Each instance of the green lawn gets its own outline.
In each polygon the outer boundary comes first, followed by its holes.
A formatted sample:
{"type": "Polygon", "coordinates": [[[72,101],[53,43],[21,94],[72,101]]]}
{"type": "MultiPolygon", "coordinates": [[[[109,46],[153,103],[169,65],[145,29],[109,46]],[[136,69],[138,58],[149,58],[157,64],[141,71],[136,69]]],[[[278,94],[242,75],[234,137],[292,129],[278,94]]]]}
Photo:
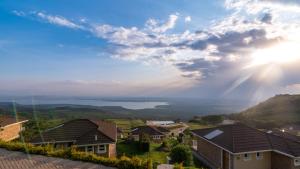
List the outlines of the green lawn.
{"type": "Polygon", "coordinates": [[[139,150],[137,146],[133,143],[130,143],[122,141],[118,143],[117,144],[117,148],[118,156],[120,156],[125,155],[130,157],[135,156],[139,157],[143,159],[148,158],[150,158],[154,161],[152,162],[162,163],[166,163],[166,158],[168,155],[168,153],[167,152],[159,151],[156,149],[161,145],[159,144],[151,143],[150,150],[150,152],[143,152],[139,150]]]}
{"type": "Polygon", "coordinates": [[[189,127],[190,130],[199,129],[213,127],[210,125],[205,125],[197,123],[192,123],[188,122],[190,123],[186,123],[189,127]]]}
{"type": "Polygon", "coordinates": [[[145,122],[139,119],[108,119],[106,120],[111,121],[117,124],[117,126],[121,128],[121,130],[122,128],[124,132],[129,132],[131,128],[133,128],[139,126],[145,125],[145,122]]]}
{"type": "Polygon", "coordinates": [[[159,151],[157,150],[161,144],[156,144],[152,143],[150,147],[150,152],[148,153],[143,154],[138,156],[138,157],[143,158],[150,158],[154,161],[152,162],[162,163],[166,163],[167,161],[167,159],[166,159],[169,153],[167,152],[159,151]]]}

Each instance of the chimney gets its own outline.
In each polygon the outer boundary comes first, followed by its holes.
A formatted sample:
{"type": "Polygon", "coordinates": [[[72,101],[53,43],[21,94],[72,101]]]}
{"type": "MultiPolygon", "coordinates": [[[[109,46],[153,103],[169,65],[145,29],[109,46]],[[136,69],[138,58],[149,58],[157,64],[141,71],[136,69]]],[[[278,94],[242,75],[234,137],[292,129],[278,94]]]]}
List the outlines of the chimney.
{"type": "Polygon", "coordinates": [[[98,136],[96,134],[95,136],[95,141],[99,140],[98,139],[98,136]]]}

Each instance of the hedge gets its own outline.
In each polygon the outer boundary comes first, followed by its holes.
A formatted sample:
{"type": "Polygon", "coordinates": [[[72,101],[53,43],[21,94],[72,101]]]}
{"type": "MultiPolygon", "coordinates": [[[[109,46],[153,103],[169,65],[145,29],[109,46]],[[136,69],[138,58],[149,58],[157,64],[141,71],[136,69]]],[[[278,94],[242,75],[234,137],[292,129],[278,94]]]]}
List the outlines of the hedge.
{"type": "Polygon", "coordinates": [[[151,164],[148,163],[152,163],[152,159],[144,160],[143,160],[137,157],[133,157],[131,158],[124,156],[118,159],[119,158],[109,158],[95,155],[95,154],[78,151],[75,147],[66,149],[53,149],[53,147],[49,145],[50,146],[35,146],[31,144],[18,142],[8,142],[0,141],[0,148],[2,148],[13,151],[19,151],[30,154],[34,154],[47,156],[54,157],[63,158],[80,161],[90,162],[105,165],[103,166],[115,167],[119,169],[153,169],[151,164]]]}

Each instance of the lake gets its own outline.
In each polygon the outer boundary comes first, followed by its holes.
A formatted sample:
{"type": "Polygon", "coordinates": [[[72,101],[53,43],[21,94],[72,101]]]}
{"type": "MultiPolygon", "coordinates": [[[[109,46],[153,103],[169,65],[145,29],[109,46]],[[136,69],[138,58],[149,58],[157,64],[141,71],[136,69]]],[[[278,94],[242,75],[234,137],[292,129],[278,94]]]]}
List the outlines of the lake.
{"type": "MultiPolygon", "coordinates": [[[[135,109],[133,110],[142,109],[155,108],[156,106],[163,105],[168,105],[168,102],[156,101],[122,101],[113,101],[101,99],[90,99],[70,98],[42,98],[34,99],[26,97],[27,98],[18,98],[13,100],[19,104],[28,105],[36,104],[34,105],[43,104],[68,104],[81,105],[100,106],[98,107],[105,106],[120,106],[127,109],[135,109]]],[[[12,100],[13,99],[1,98],[0,97],[0,102],[11,102],[12,100]]]]}

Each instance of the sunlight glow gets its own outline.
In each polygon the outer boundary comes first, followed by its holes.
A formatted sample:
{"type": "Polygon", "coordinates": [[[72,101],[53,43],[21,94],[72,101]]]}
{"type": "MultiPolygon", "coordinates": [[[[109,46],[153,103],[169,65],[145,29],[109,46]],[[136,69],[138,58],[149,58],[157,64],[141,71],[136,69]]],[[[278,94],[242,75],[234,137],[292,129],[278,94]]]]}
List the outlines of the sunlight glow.
{"type": "Polygon", "coordinates": [[[300,60],[300,53],[299,51],[300,47],[300,43],[290,42],[287,42],[276,45],[266,49],[259,50],[253,53],[251,57],[253,58],[252,62],[247,66],[244,68],[249,68],[262,65],[271,64],[286,64],[294,62],[298,60],[300,60]]]}

